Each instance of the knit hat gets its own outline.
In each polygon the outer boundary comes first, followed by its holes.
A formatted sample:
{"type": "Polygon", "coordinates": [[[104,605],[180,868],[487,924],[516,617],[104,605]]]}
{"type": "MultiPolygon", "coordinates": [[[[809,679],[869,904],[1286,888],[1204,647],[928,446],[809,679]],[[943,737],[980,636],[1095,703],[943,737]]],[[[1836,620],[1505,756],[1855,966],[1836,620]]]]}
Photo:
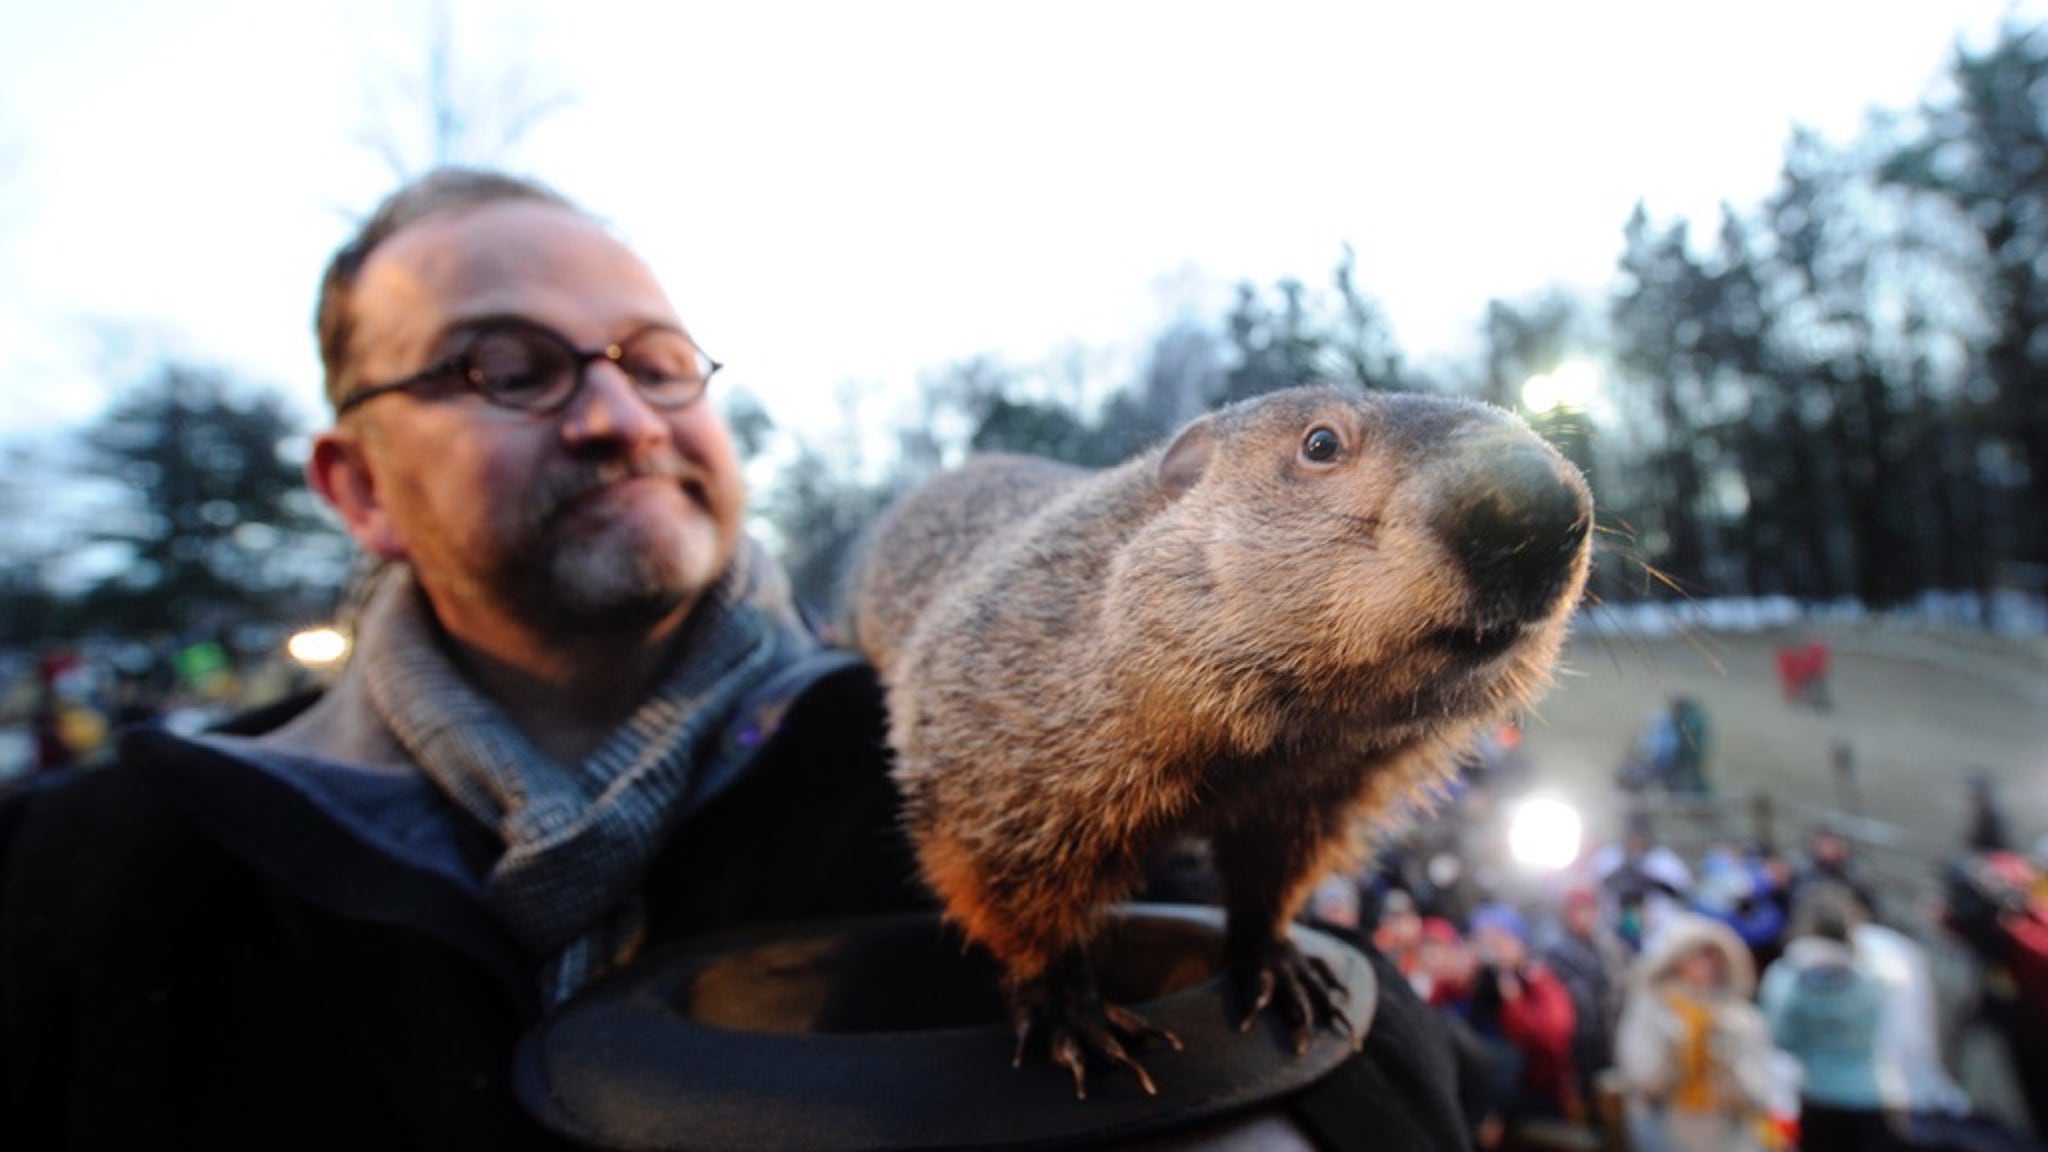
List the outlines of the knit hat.
{"type": "Polygon", "coordinates": [[[1425,917],[1422,924],[1422,935],[1424,939],[1442,944],[1457,944],[1460,940],[1460,934],[1454,925],[1449,921],[1440,917],[1425,917]]]}
{"type": "Polygon", "coordinates": [[[1526,942],[1526,925],[1520,913],[1511,906],[1496,903],[1482,906],[1473,913],[1470,920],[1470,932],[1475,935],[1490,929],[1501,932],[1526,942]]]}

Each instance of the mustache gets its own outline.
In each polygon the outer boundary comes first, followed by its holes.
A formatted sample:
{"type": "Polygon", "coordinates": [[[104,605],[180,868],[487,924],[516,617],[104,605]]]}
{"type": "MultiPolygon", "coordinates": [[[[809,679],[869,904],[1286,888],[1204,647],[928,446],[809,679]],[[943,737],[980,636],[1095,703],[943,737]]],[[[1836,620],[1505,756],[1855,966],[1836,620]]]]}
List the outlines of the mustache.
{"type": "Polygon", "coordinates": [[[537,526],[550,522],[580,500],[607,487],[633,479],[652,478],[671,480],[679,484],[702,486],[699,471],[678,455],[664,453],[638,458],[615,457],[576,462],[552,474],[538,487],[529,506],[530,522],[537,526]]]}

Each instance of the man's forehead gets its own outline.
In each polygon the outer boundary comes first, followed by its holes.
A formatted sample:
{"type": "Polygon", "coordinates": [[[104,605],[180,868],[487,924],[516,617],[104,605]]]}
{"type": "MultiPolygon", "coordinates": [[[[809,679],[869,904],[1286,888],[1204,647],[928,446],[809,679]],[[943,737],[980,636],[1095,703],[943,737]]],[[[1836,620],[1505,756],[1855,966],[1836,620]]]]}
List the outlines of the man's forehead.
{"type": "Polygon", "coordinates": [[[653,272],[604,226],[574,210],[537,201],[506,201],[435,214],[398,230],[371,254],[356,285],[356,310],[367,340],[438,331],[453,322],[485,315],[516,314],[561,328],[608,327],[624,322],[676,322],[672,310],[653,272]]]}
{"type": "Polygon", "coordinates": [[[503,201],[432,214],[395,232],[371,254],[361,277],[366,284],[376,273],[397,273],[430,289],[445,291],[473,290],[508,281],[572,278],[585,274],[609,278],[623,274],[652,283],[654,278],[639,258],[601,224],[571,209],[536,201],[503,201]]]}

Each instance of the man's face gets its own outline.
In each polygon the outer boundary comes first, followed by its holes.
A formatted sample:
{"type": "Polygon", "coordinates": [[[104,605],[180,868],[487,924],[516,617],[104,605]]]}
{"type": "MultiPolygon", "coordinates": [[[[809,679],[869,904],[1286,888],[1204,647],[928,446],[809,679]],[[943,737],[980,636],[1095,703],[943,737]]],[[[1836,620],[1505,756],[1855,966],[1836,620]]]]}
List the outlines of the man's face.
{"type": "MultiPolygon", "coordinates": [[[[685,612],[724,569],[736,546],[743,514],[743,487],[731,440],[708,398],[671,411],[650,406],[614,364],[602,361],[586,367],[583,387],[562,411],[544,415],[501,409],[458,387],[381,396],[357,409],[337,436],[350,444],[367,483],[367,511],[349,518],[351,530],[375,553],[409,561],[446,628],[471,642],[489,642],[478,629],[649,625],[685,612]]],[[[555,330],[579,348],[598,348],[654,323],[679,324],[671,305],[647,267],[598,225],[566,209],[516,200],[429,217],[390,236],[366,262],[352,296],[357,324],[352,356],[357,388],[402,378],[445,356],[464,324],[488,317],[514,317],[555,330]]]]}
{"type": "Polygon", "coordinates": [[[1375,934],[1375,943],[1383,951],[1407,949],[1418,944],[1422,937],[1422,920],[1412,906],[1390,904],[1382,913],[1375,934]]]}
{"type": "Polygon", "coordinates": [[[1469,977],[1473,964],[1473,957],[1469,948],[1460,941],[1443,939],[1425,934],[1419,946],[1419,965],[1437,980],[1447,983],[1458,983],[1469,977]]]}
{"type": "Polygon", "coordinates": [[[1601,913],[1598,904],[1591,900],[1572,900],[1566,902],[1563,908],[1562,919],[1566,930],[1575,936],[1582,938],[1590,938],[1597,929],[1601,913]]]}
{"type": "Polygon", "coordinates": [[[1473,935],[1473,948],[1483,962],[1505,969],[1518,967],[1526,957],[1526,949],[1519,937],[1510,932],[1489,926],[1482,928],[1473,935]]]}

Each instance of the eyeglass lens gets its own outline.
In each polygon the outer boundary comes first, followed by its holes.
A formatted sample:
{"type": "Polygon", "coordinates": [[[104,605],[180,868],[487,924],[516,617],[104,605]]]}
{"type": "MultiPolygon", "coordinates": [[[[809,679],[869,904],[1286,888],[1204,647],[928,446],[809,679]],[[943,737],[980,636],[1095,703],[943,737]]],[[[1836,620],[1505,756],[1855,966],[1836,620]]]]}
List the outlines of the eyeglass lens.
{"type": "Polygon", "coordinates": [[[695,399],[704,388],[709,371],[708,358],[682,333],[662,328],[649,328],[629,338],[624,344],[591,353],[581,353],[556,334],[522,325],[480,331],[463,352],[469,382],[491,402],[520,409],[549,409],[566,403],[578,388],[589,360],[611,359],[629,376],[642,396],[657,406],[679,406],[695,399]]]}

